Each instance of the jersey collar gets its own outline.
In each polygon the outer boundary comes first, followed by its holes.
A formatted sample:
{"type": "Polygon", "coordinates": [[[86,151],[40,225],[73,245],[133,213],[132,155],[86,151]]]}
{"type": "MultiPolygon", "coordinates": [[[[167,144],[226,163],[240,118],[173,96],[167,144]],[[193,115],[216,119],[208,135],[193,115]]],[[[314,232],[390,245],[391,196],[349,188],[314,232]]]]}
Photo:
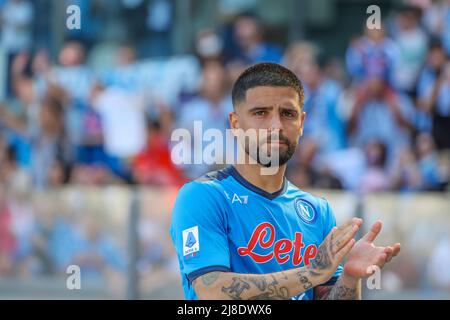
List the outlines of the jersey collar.
{"type": "Polygon", "coordinates": [[[287,180],[284,176],[283,179],[283,185],[281,189],[273,193],[270,193],[252,184],[243,177],[237,170],[234,166],[230,165],[223,170],[226,174],[230,175],[241,184],[246,188],[270,200],[272,200],[279,196],[279,195],[284,194],[287,189],[288,184],[287,180]]]}

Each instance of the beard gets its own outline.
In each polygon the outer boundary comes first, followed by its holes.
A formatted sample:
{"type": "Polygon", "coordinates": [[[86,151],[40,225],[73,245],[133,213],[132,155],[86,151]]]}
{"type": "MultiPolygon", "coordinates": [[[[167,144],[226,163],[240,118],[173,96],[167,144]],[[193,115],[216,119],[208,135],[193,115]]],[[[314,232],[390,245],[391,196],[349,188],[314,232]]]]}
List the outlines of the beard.
{"type": "MultiPolygon", "coordinates": [[[[253,158],[260,165],[264,167],[269,168],[273,166],[282,166],[288,162],[295,152],[298,142],[292,142],[281,133],[279,133],[278,140],[284,142],[286,145],[286,150],[282,151],[282,146],[275,148],[269,148],[268,146],[264,148],[264,153],[262,158],[261,156],[262,152],[261,151],[262,147],[259,143],[256,148],[252,148],[252,150],[249,150],[249,143],[245,143],[245,150],[246,154],[253,158]],[[278,160],[275,165],[272,163],[273,157],[272,152],[275,151],[277,154],[278,160]]],[[[267,139],[267,145],[272,141],[270,135],[267,139]]]]}

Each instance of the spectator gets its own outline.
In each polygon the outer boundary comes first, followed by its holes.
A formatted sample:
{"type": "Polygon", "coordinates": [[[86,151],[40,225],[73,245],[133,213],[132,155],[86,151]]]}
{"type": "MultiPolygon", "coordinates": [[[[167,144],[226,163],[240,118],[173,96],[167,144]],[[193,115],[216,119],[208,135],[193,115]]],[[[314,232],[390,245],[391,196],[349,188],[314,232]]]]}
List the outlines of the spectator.
{"type": "Polygon", "coordinates": [[[430,42],[425,66],[423,68],[419,77],[416,90],[417,94],[417,102],[418,110],[416,122],[416,127],[419,132],[432,132],[432,113],[430,110],[429,103],[431,91],[438,76],[441,73],[446,61],[446,54],[441,42],[435,39],[430,42]]]}
{"type": "Polygon", "coordinates": [[[1,34],[1,46],[7,53],[12,54],[18,53],[30,49],[32,38],[32,31],[31,29],[33,17],[33,5],[27,0],[8,0],[2,9],[1,22],[2,31],[1,34]]]}
{"type": "Polygon", "coordinates": [[[444,61],[443,53],[441,47],[434,47],[430,49],[429,58],[429,63],[423,72],[418,87],[418,104],[421,109],[432,118],[432,134],[437,146],[438,150],[446,149],[450,149],[450,64],[450,60],[444,61]]]}
{"type": "Polygon", "coordinates": [[[195,50],[197,55],[201,61],[210,60],[218,60],[222,58],[223,52],[223,41],[215,31],[211,29],[207,28],[199,31],[197,34],[195,41],[195,50]]]}
{"type": "Polygon", "coordinates": [[[365,193],[377,192],[382,191],[386,191],[390,189],[391,182],[385,168],[386,162],[386,146],[378,141],[371,141],[365,149],[366,161],[366,166],[367,168],[361,180],[360,190],[365,193]]]}
{"type": "Polygon", "coordinates": [[[48,186],[48,182],[52,166],[57,159],[63,159],[69,163],[69,151],[64,132],[63,108],[60,102],[48,96],[42,103],[40,107],[39,120],[39,131],[31,136],[31,146],[32,150],[31,157],[31,171],[34,184],[39,188],[44,188],[48,186]]]}
{"type": "Polygon", "coordinates": [[[60,51],[58,58],[59,62],[59,66],[53,67],[50,72],[50,78],[51,82],[63,88],[73,99],[85,101],[89,95],[95,79],[92,69],[85,65],[85,48],[80,42],[74,41],[68,41],[60,51]]]}
{"type": "Polygon", "coordinates": [[[392,185],[395,190],[406,191],[420,191],[422,184],[422,180],[417,163],[417,160],[414,152],[412,148],[408,146],[401,150],[395,164],[392,167],[392,185]]]}
{"type": "Polygon", "coordinates": [[[423,190],[438,190],[441,188],[443,181],[442,177],[440,175],[439,168],[438,164],[439,164],[438,156],[434,146],[433,138],[427,133],[423,133],[418,135],[416,139],[416,144],[418,156],[418,165],[419,171],[421,175],[422,185],[423,190]]]}
{"type": "Polygon", "coordinates": [[[93,106],[100,116],[100,120],[102,125],[102,132],[108,165],[115,174],[125,179],[129,179],[129,171],[124,162],[125,159],[135,156],[144,148],[146,135],[145,128],[145,102],[142,96],[136,94],[116,87],[109,87],[105,88],[99,87],[93,98],[93,106]]]}
{"type": "Polygon", "coordinates": [[[341,85],[334,80],[327,78],[324,74],[322,68],[323,64],[319,56],[318,50],[311,43],[296,43],[289,48],[286,54],[285,63],[288,67],[292,69],[302,81],[305,89],[305,97],[304,110],[307,114],[308,119],[305,123],[304,132],[304,137],[311,138],[319,146],[318,155],[319,157],[343,148],[346,146],[346,140],[344,126],[344,122],[340,114],[338,103],[341,92],[341,85]]]}
{"type": "Polygon", "coordinates": [[[125,262],[121,253],[111,238],[102,231],[99,223],[90,217],[87,217],[82,226],[81,236],[74,252],[73,260],[70,262],[79,266],[83,271],[85,276],[89,278],[94,277],[93,278],[107,276],[110,272],[113,273],[123,271],[125,267],[125,262]]]}
{"type": "Polygon", "coordinates": [[[446,17],[449,10],[449,4],[448,0],[432,0],[428,7],[426,7],[424,13],[422,17],[422,22],[429,35],[433,38],[438,38],[442,41],[441,36],[443,36],[446,25],[446,17]]]}
{"type": "Polygon", "coordinates": [[[8,0],[3,6],[0,18],[1,39],[0,40],[0,49],[3,49],[8,61],[7,65],[8,67],[6,75],[7,81],[6,93],[8,97],[11,95],[11,84],[10,80],[12,62],[16,55],[31,49],[32,41],[32,36],[33,8],[32,4],[27,0],[8,0]]]}
{"type": "Polygon", "coordinates": [[[125,43],[120,46],[115,54],[114,67],[105,70],[102,76],[102,83],[106,86],[114,86],[132,92],[134,92],[140,88],[142,80],[137,64],[137,54],[135,49],[130,43],[125,43]]]}
{"type": "Polygon", "coordinates": [[[293,162],[288,167],[287,175],[290,181],[301,188],[308,186],[318,188],[338,189],[342,189],[343,185],[339,179],[325,161],[313,161],[317,158],[318,146],[314,141],[308,138],[302,138],[302,148],[299,148],[293,162]]]}
{"type": "MultiPolygon", "coordinates": [[[[227,121],[228,117],[228,113],[232,110],[231,100],[228,94],[228,82],[225,70],[221,64],[217,62],[207,62],[203,68],[201,89],[198,96],[185,104],[181,106],[180,115],[178,121],[178,128],[183,128],[188,129],[194,139],[194,121],[200,121],[203,130],[213,129],[220,130],[225,138],[225,136],[228,125],[227,121]]],[[[196,178],[208,170],[208,165],[204,164],[200,165],[190,165],[186,167],[187,174],[189,178],[196,178]]],[[[218,161],[223,161],[225,150],[217,150],[215,157],[218,161]]],[[[203,153],[203,150],[193,149],[193,152],[203,153]]],[[[202,154],[197,154],[197,156],[202,156],[202,154]]]]}
{"type": "Polygon", "coordinates": [[[411,6],[406,6],[400,10],[396,17],[392,34],[392,38],[398,46],[399,52],[398,61],[395,73],[395,82],[396,88],[413,96],[415,89],[415,85],[425,58],[427,50],[427,36],[419,24],[420,12],[418,8],[411,6]]]}
{"type": "Polygon", "coordinates": [[[398,93],[391,89],[386,81],[379,77],[375,77],[368,80],[364,83],[362,88],[357,94],[355,102],[349,119],[348,128],[353,145],[361,148],[371,141],[378,140],[387,146],[387,160],[389,166],[392,162],[392,159],[401,148],[411,143],[411,137],[412,123],[415,111],[411,100],[406,96],[398,93]]]}
{"type": "Polygon", "coordinates": [[[24,168],[20,166],[17,160],[17,154],[14,147],[5,143],[7,142],[0,136],[0,154],[1,152],[0,161],[0,183],[5,185],[12,189],[21,189],[25,185],[31,183],[30,178],[28,172],[24,168]]]}
{"type": "Polygon", "coordinates": [[[134,180],[139,184],[165,186],[176,186],[180,187],[185,183],[182,172],[173,164],[167,140],[161,132],[159,123],[148,121],[147,128],[147,146],[132,160],[132,168],[134,180]]]}
{"type": "Polygon", "coordinates": [[[386,36],[384,28],[379,29],[366,29],[363,36],[352,41],[346,52],[346,61],[348,72],[353,78],[354,83],[358,84],[370,78],[382,78],[392,86],[395,85],[394,75],[398,61],[399,52],[396,43],[391,39],[386,36]]]}
{"type": "Polygon", "coordinates": [[[229,60],[243,59],[250,64],[266,61],[267,62],[273,62],[277,63],[281,61],[282,55],[281,49],[276,45],[263,41],[263,26],[260,20],[256,16],[249,14],[243,14],[238,16],[233,25],[234,39],[237,45],[230,54],[229,60]]]}

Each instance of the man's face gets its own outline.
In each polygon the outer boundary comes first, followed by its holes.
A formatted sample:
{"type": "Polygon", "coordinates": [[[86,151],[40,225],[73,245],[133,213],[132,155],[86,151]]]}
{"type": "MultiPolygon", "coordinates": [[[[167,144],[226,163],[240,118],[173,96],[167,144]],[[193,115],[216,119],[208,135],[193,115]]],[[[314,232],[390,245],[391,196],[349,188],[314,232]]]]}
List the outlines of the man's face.
{"type": "Polygon", "coordinates": [[[267,167],[271,165],[263,162],[262,164],[258,156],[261,148],[266,148],[268,155],[271,156],[271,151],[278,152],[279,156],[278,164],[283,165],[289,160],[295,151],[297,145],[303,129],[303,125],[306,114],[301,109],[298,93],[293,88],[287,87],[276,87],[262,86],[247,90],[245,101],[240,102],[236,107],[235,112],[230,113],[230,121],[232,129],[241,129],[245,131],[252,129],[256,129],[256,140],[251,138],[248,144],[241,140],[240,143],[244,144],[244,148],[247,153],[260,164],[267,167]]]}

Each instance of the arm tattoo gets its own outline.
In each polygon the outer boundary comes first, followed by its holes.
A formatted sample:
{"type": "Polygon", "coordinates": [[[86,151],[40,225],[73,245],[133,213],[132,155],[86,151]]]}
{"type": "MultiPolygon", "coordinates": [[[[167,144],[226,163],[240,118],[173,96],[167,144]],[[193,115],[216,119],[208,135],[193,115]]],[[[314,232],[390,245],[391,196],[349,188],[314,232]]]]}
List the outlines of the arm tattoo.
{"type": "Polygon", "coordinates": [[[258,289],[262,293],[252,296],[246,298],[252,300],[262,300],[277,299],[275,300],[288,299],[289,297],[289,292],[287,288],[283,286],[281,286],[274,275],[271,276],[273,281],[267,280],[267,276],[262,275],[260,276],[249,276],[233,277],[232,280],[233,282],[227,287],[222,287],[222,291],[226,294],[231,298],[235,300],[242,300],[242,294],[247,290],[252,289],[252,285],[258,289]]]}
{"type": "MultiPolygon", "coordinates": [[[[267,286],[267,290],[264,292],[258,295],[248,298],[251,300],[282,300],[289,299],[289,291],[286,287],[280,286],[279,287],[279,283],[277,280],[275,275],[271,275],[273,281],[268,284],[267,286]]],[[[282,274],[284,278],[286,276],[282,274]]]]}
{"type": "Polygon", "coordinates": [[[227,287],[222,287],[222,292],[226,293],[226,294],[234,300],[242,300],[241,295],[244,290],[250,288],[250,284],[239,277],[233,277],[232,279],[233,281],[231,285],[227,287]]]}
{"type": "Polygon", "coordinates": [[[307,290],[311,288],[312,286],[312,284],[309,279],[306,275],[306,271],[305,271],[302,270],[297,272],[297,275],[299,279],[300,284],[302,285],[305,290],[307,290]]]}
{"type": "Polygon", "coordinates": [[[265,277],[266,276],[257,277],[252,276],[248,277],[244,277],[244,279],[247,279],[252,283],[261,291],[265,291],[267,287],[267,283],[265,277]]]}
{"type": "Polygon", "coordinates": [[[353,300],[357,298],[357,288],[354,288],[348,287],[342,284],[336,283],[326,296],[322,297],[325,299],[328,300],[353,300]]]}
{"type": "Polygon", "coordinates": [[[220,272],[216,272],[211,272],[206,274],[201,277],[202,281],[202,283],[206,286],[212,285],[219,277],[220,276],[220,272]]]}

